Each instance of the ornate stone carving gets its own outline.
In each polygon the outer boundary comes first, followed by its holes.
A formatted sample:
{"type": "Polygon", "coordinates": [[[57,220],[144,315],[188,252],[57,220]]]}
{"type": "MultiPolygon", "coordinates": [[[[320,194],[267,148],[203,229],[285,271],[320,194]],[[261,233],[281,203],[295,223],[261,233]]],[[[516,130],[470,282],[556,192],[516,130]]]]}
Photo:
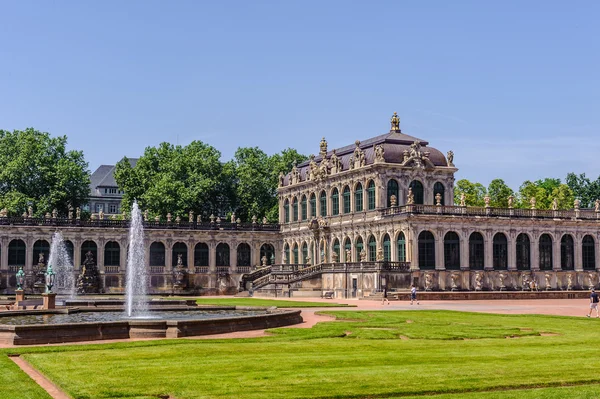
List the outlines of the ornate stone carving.
{"type": "Polygon", "coordinates": [[[536,209],[536,203],[537,201],[535,197],[531,197],[530,202],[531,209],[534,210],[536,209]]]}
{"type": "Polygon", "coordinates": [[[567,291],[572,290],[573,286],[573,275],[569,273],[568,275],[567,273],[567,288],[566,286],[567,291]]]}
{"type": "Polygon", "coordinates": [[[441,203],[442,197],[440,193],[436,193],[435,198],[436,202],[436,206],[439,206],[443,205],[441,203]]]}
{"type": "Polygon", "coordinates": [[[461,207],[465,207],[466,205],[466,196],[464,192],[462,194],[461,192],[460,199],[460,205],[461,207]]]}
{"type": "Polygon", "coordinates": [[[577,209],[581,209],[580,208],[581,201],[579,199],[575,199],[574,202],[574,209],[579,210],[577,209]]]}
{"type": "Polygon", "coordinates": [[[506,277],[507,279],[507,274],[503,272],[500,272],[498,276],[499,280],[499,288],[501,291],[506,289],[505,282],[506,277]]]}
{"type": "Polygon", "coordinates": [[[426,273],[425,276],[425,291],[430,291],[432,290],[433,274],[431,273],[426,273]]]}
{"type": "Polygon", "coordinates": [[[266,267],[267,265],[267,259],[266,255],[263,255],[261,259],[261,266],[266,267]]]}
{"type": "Polygon", "coordinates": [[[297,167],[296,162],[295,160],[294,160],[291,173],[291,182],[292,184],[296,184],[300,182],[301,181],[300,172],[297,167]]]}
{"type": "Polygon", "coordinates": [[[384,261],[384,253],[382,248],[380,247],[377,248],[376,259],[378,261],[384,261]]]}
{"type": "Polygon", "coordinates": [[[514,203],[515,197],[512,195],[511,194],[508,198],[508,208],[512,208],[514,207],[514,203]]]}
{"type": "Polygon", "coordinates": [[[410,157],[408,149],[405,149],[403,152],[403,158],[402,163],[405,164],[407,163],[410,157]]]}
{"type": "Polygon", "coordinates": [[[366,262],[367,260],[367,253],[365,249],[363,248],[361,252],[360,253],[360,261],[362,262],[366,262]]]}
{"type": "Polygon", "coordinates": [[[189,223],[193,223],[194,219],[194,212],[190,210],[188,214],[188,221],[189,223]]]}
{"type": "Polygon", "coordinates": [[[556,211],[557,209],[558,211],[558,199],[556,198],[554,198],[552,202],[552,210],[556,211]]]}
{"type": "Polygon", "coordinates": [[[8,213],[7,208],[3,208],[0,212],[0,217],[7,217],[8,213]]]}
{"type": "Polygon", "coordinates": [[[233,225],[236,221],[235,212],[232,212],[230,219],[230,221],[233,225]]]}
{"type": "Polygon", "coordinates": [[[333,251],[331,255],[332,261],[334,263],[338,263],[339,259],[339,257],[337,253],[338,252],[333,251]]]}
{"type": "Polygon", "coordinates": [[[358,139],[355,143],[355,149],[353,153],[354,165],[355,169],[360,167],[365,166],[365,157],[364,152],[360,147],[360,142],[358,139]]]}
{"type": "Polygon", "coordinates": [[[324,160],[325,156],[326,158],[327,150],[327,142],[325,139],[325,137],[324,136],[321,140],[320,145],[320,154],[324,160]]]}
{"type": "Polygon", "coordinates": [[[545,289],[548,290],[546,291],[551,290],[551,279],[552,275],[549,273],[545,273],[545,289]]]}
{"type": "Polygon", "coordinates": [[[265,217],[263,217],[262,222],[262,224],[267,224],[267,218],[265,217]]]}
{"type": "Polygon", "coordinates": [[[400,119],[397,114],[397,112],[394,112],[393,116],[391,118],[391,127],[390,131],[393,132],[400,132],[400,119]]]}
{"type": "Polygon", "coordinates": [[[390,198],[390,203],[391,207],[396,207],[397,205],[397,198],[395,194],[392,194],[390,198]]]}
{"type": "Polygon", "coordinates": [[[459,288],[457,284],[460,276],[458,273],[452,273],[451,276],[451,291],[455,291],[459,288]]]}
{"type": "Polygon", "coordinates": [[[491,197],[488,195],[487,194],[484,198],[485,207],[488,208],[490,207],[491,197]]]}
{"type": "Polygon", "coordinates": [[[342,167],[341,162],[339,158],[336,153],[336,150],[334,149],[332,154],[330,158],[331,172],[333,174],[341,172],[343,168],[342,167]]]}
{"type": "Polygon", "coordinates": [[[172,215],[169,211],[167,214],[167,222],[169,222],[169,224],[172,220],[172,215]]]}
{"type": "Polygon", "coordinates": [[[595,201],[595,212],[600,212],[600,200],[598,199],[596,200],[595,201]]]}
{"type": "Polygon", "coordinates": [[[279,187],[283,187],[284,186],[284,182],[285,176],[283,172],[280,172],[279,177],[279,187]]]}
{"type": "Polygon", "coordinates": [[[589,272],[587,276],[588,282],[588,289],[590,289],[590,290],[595,287],[595,276],[593,272],[589,272]]]}
{"type": "Polygon", "coordinates": [[[374,162],[377,163],[381,163],[385,162],[385,157],[384,159],[385,152],[383,147],[380,143],[380,145],[375,146],[374,150],[375,154],[375,158],[374,162]]]}
{"type": "Polygon", "coordinates": [[[447,162],[449,167],[453,167],[455,166],[453,162],[454,154],[452,150],[451,150],[447,152],[447,162]]]}
{"type": "Polygon", "coordinates": [[[476,272],[475,275],[475,291],[481,291],[482,289],[483,277],[483,273],[479,272],[476,272]]]}
{"type": "Polygon", "coordinates": [[[345,261],[347,262],[351,262],[351,251],[350,249],[346,249],[345,252],[345,261]]]}
{"type": "Polygon", "coordinates": [[[406,204],[409,205],[413,205],[414,203],[414,195],[412,191],[412,187],[411,189],[409,186],[408,191],[406,204]]]}

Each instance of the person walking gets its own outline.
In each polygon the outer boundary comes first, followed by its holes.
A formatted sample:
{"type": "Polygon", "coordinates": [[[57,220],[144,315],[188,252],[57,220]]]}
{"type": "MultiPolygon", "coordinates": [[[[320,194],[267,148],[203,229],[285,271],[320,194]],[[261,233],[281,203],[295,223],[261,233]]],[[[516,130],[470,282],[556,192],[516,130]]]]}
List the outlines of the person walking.
{"type": "Polygon", "coordinates": [[[591,317],[592,310],[594,310],[595,308],[596,314],[596,318],[599,318],[600,316],[599,312],[598,307],[599,298],[597,293],[596,293],[594,288],[591,289],[590,300],[590,308],[588,314],[585,316],[590,317],[591,317]]]}
{"type": "Polygon", "coordinates": [[[390,305],[390,302],[388,298],[386,297],[388,296],[387,285],[385,286],[384,287],[382,301],[382,305],[384,305],[387,300],[388,305],[390,305]]]}
{"type": "Polygon", "coordinates": [[[419,303],[417,299],[417,290],[415,285],[411,285],[410,298],[410,303],[412,306],[415,301],[418,306],[419,304],[419,303]]]}

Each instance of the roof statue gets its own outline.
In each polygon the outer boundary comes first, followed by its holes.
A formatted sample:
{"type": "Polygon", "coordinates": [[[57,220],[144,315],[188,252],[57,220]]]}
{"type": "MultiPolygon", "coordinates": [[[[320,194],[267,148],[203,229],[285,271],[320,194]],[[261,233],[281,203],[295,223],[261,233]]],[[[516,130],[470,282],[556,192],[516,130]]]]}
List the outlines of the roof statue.
{"type": "Polygon", "coordinates": [[[324,159],[327,153],[327,142],[325,139],[325,137],[324,136],[321,140],[320,145],[320,154],[324,159]]]}
{"type": "Polygon", "coordinates": [[[400,132],[400,119],[397,114],[395,111],[391,119],[391,127],[390,132],[400,132]]]}

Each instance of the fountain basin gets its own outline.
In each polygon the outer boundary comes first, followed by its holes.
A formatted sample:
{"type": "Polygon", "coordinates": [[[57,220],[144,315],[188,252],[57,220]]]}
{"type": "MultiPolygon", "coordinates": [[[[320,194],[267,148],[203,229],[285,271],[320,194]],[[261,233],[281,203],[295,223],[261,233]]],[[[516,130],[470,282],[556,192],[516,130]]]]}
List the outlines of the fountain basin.
{"type": "Polygon", "coordinates": [[[100,320],[104,317],[113,317],[109,313],[117,314],[123,318],[123,311],[113,312],[109,308],[99,312],[92,309],[66,309],[47,311],[1,312],[0,317],[0,343],[7,345],[25,345],[136,338],[174,338],[271,328],[297,324],[303,321],[299,310],[282,310],[263,308],[231,307],[215,307],[213,308],[191,309],[184,311],[180,309],[152,311],[151,314],[159,315],[163,318],[143,319],[118,319],[109,321],[77,322],[62,322],[51,324],[23,324],[24,322],[31,322],[33,318],[41,319],[41,323],[48,323],[52,318],[77,315],[76,321],[92,313],[102,314],[93,316],[100,320]],[[22,319],[22,324],[8,324],[3,322],[17,323],[22,319]],[[207,316],[206,312],[214,312],[207,316]]]}

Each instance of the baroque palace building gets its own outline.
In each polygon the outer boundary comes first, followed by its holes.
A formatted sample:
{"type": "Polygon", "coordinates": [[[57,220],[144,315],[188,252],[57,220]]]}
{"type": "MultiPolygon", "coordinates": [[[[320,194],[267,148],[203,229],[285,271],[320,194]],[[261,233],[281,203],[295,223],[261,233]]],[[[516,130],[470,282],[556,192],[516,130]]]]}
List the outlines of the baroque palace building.
{"type": "MultiPolygon", "coordinates": [[[[188,220],[145,220],[146,260],[149,286],[154,293],[173,292],[176,270],[185,270],[186,282],[182,292],[233,293],[239,289],[259,291],[266,295],[316,296],[325,293],[341,297],[363,297],[381,289],[384,285],[391,289],[407,289],[412,283],[425,290],[577,290],[597,286],[600,263],[600,200],[594,210],[580,209],[577,200],[571,210],[538,210],[533,199],[529,209],[512,208],[514,198],[509,198],[509,208],[491,208],[487,197],[485,207],[466,207],[463,200],[454,206],[454,167],[452,150],[445,155],[424,140],[401,133],[399,117],[394,112],[390,132],[338,149],[328,150],[325,138],[320,141],[320,152],[279,178],[280,223],[222,221],[218,218],[202,221],[190,214],[188,220]]],[[[12,293],[16,285],[15,273],[22,266],[31,282],[48,257],[52,233],[59,229],[65,239],[77,273],[86,254],[90,253],[98,268],[101,288],[105,292],[122,292],[125,282],[128,221],[107,219],[102,212],[86,222],[72,215],[62,218],[52,215],[39,219],[26,216],[16,218],[0,215],[0,289],[12,293]]]]}

